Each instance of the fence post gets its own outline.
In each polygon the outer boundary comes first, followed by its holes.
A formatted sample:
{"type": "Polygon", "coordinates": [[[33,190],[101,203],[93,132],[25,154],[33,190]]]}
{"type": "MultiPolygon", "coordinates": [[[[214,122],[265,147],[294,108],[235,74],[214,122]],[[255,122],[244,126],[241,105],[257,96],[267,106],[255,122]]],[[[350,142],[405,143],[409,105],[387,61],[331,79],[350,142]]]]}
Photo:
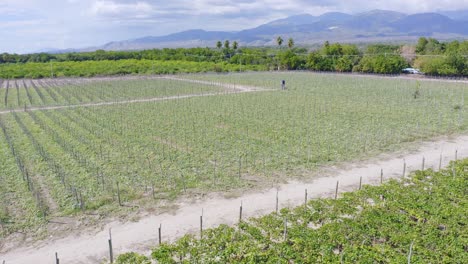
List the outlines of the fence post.
{"type": "Polygon", "coordinates": [[[439,165],[439,172],[441,170],[442,162],[442,153],[440,154],[439,165]]]}
{"type": "Polygon", "coordinates": [[[404,158],[403,162],[404,160],[403,168],[403,172],[402,176],[404,179],[406,172],[406,162],[404,158]]]}
{"type": "Polygon", "coordinates": [[[239,223],[243,222],[242,221],[242,213],[243,209],[242,200],[241,202],[239,216],[239,223]]]}
{"type": "Polygon", "coordinates": [[[279,196],[278,192],[279,192],[277,189],[276,196],[276,214],[278,214],[279,206],[279,196]]]}
{"type": "Polygon", "coordinates": [[[335,197],[335,201],[337,199],[338,195],[339,181],[338,180],[336,184],[335,197]]]}
{"type": "Polygon", "coordinates": [[[306,188],[305,190],[305,207],[307,207],[308,197],[308,192],[306,188]]]}
{"type": "Polygon", "coordinates": [[[200,239],[203,239],[203,210],[202,208],[202,213],[200,217],[200,239]]]}
{"type": "Polygon", "coordinates": [[[110,262],[111,263],[113,263],[113,254],[112,239],[111,229],[109,229],[109,237],[108,242],[109,246],[110,262]]]}
{"type": "Polygon", "coordinates": [[[158,235],[159,241],[159,245],[161,245],[162,241],[162,225],[160,222],[160,225],[158,229],[158,235]]]}

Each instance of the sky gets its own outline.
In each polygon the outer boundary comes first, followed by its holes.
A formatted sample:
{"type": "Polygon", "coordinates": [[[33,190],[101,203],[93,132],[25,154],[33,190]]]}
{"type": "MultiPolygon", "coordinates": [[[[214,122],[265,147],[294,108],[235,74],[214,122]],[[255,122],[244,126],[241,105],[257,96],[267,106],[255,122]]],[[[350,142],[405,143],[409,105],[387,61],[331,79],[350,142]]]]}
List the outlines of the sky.
{"type": "Polygon", "coordinates": [[[102,45],[111,41],[117,41],[148,36],[158,36],[190,29],[233,31],[254,27],[273,20],[303,13],[317,15],[332,11],[356,13],[377,9],[398,11],[410,14],[443,10],[457,10],[468,9],[468,0],[308,0],[192,0],[0,0],[0,52],[19,53],[35,52],[45,49],[79,48],[102,45]]]}

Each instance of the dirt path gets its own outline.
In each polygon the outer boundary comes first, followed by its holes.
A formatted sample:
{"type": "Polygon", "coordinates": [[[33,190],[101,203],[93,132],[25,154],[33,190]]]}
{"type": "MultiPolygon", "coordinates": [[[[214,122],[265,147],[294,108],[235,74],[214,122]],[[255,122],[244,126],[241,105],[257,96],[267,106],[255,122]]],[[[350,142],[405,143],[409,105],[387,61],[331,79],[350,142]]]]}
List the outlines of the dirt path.
{"type": "MultiPolygon", "coordinates": [[[[150,248],[157,245],[158,227],[162,223],[162,237],[164,241],[173,240],[187,233],[196,233],[199,227],[199,217],[204,211],[204,228],[214,227],[222,223],[231,224],[237,222],[239,206],[243,202],[243,215],[247,217],[258,216],[274,211],[275,207],[276,187],[258,192],[244,193],[241,197],[230,199],[214,194],[209,195],[206,199],[195,203],[181,203],[175,214],[150,215],[136,222],[125,223],[113,222],[107,225],[104,230],[100,230],[89,233],[84,232],[77,236],[70,236],[63,239],[40,242],[36,246],[18,248],[10,252],[0,254],[0,261],[6,260],[6,264],[41,263],[54,263],[54,252],[58,252],[61,262],[66,263],[101,263],[108,255],[108,229],[112,228],[114,251],[117,254],[129,251],[135,251],[148,254],[150,248]]],[[[468,135],[451,138],[439,138],[435,141],[419,142],[415,150],[389,153],[364,161],[351,164],[343,164],[339,167],[329,167],[320,172],[321,177],[312,178],[309,182],[291,182],[278,186],[280,207],[301,205],[304,199],[304,192],[306,188],[310,198],[333,196],[337,180],[340,180],[340,191],[350,191],[356,189],[362,175],[364,184],[375,184],[380,182],[380,172],[383,168],[384,179],[402,177],[404,160],[407,166],[406,172],[421,168],[423,156],[427,167],[438,169],[441,155],[442,157],[442,167],[455,158],[456,150],[458,158],[468,157],[468,135]]]]}
{"type": "Polygon", "coordinates": [[[181,81],[192,83],[223,87],[227,89],[232,89],[241,91],[245,92],[260,91],[273,91],[273,89],[268,89],[254,86],[240,85],[236,84],[219,82],[211,81],[198,80],[181,78],[173,76],[165,76],[160,78],[181,81]]]}

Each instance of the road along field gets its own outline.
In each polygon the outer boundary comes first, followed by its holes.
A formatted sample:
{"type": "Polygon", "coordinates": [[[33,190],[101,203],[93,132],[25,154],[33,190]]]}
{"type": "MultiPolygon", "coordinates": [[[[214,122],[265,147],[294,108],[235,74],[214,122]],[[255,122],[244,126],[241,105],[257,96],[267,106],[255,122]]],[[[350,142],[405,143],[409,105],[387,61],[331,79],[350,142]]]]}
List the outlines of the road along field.
{"type": "MultiPolygon", "coordinates": [[[[15,245],[11,241],[18,240],[22,242],[29,237],[50,235],[56,229],[52,222],[65,217],[74,219],[67,227],[101,223],[105,218],[124,216],[141,216],[142,212],[162,213],[172,208],[176,201],[199,199],[212,192],[225,193],[231,195],[258,188],[263,189],[293,180],[300,186],[302,181],[310,180],[324,169],[407,147],[410,142],[432,139],[441,135],[465,133],[467,126],[467,114],[465,110],[466,83],[451,83],[390,79],[376,79],[301,73],[257,73],[247,74],[184,76],[150,80],[112,81],[81,84],[73,88],[55,87],[56,95],[63,94],[60,101],[49,100],[39,106],[62,104],[76,106],[21,112],[13,112],[0,115],[1,184],[0,189],[0,232],[5,250],[15,245]],[[281,80],[286,80],[287,91],[280,91],[281,80]],[[174,98],[170,100],[155,100],[161,96],[174,98]],[[262,93],[249,93],[245,91],[257,91],[263,88],[262,93]],[[149,102],[137,98],[152,98],[149,102]],[[245,92],[232,93],[232,89],[245,92]]],[[[36,97],[24,90],[25,95],[20,91],[15,98],[21,102],[36,97]]],[[[21,259],[21,254],[16,251],[1,257],[21,259]]],[[[103,256],[101,251],[87,248],[91,256],[103,256]]],[[[126,237],[125,245],[131,246],[138,237],[126,237]]],[[[36,257],[40,256],[26,249],[23,256],[36,257]]],[[[461,148],[466,145],[464,139],[459,140],[461,148]]],[[[61,248],[61,252],[70,252],[65,248],[61,248]]],[[[37,88],[42,92],[48,88],[37,88]]],[[[68,237],[70,245],[74,239],[68,237]]]]}

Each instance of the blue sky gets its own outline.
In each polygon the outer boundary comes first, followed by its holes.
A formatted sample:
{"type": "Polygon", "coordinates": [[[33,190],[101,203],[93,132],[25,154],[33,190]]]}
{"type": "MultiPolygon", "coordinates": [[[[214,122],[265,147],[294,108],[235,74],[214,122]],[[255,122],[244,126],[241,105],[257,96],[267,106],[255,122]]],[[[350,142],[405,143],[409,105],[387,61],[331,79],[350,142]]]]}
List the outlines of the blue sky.
{"type": "Polygon", "coordinates": [[[331,11],[355,13],[377,9],[393,10],[408,13],[430,12],[440,10],[455,10],[468,9],[468,0],[462,0],[310,0],[260,0],[256,1],[246,0],[0,0],[0,34],[3,38],[0,42],[0,52],[13,52],[20,53],[36,51],[48,48],[79,48],[104,44],[108,42],[136,38],[146,36],[157,36],[189,29],[199,28],[209,30],[233,31],[253,27],[272,20],[302,13],[317,15],[331,11]]]}

